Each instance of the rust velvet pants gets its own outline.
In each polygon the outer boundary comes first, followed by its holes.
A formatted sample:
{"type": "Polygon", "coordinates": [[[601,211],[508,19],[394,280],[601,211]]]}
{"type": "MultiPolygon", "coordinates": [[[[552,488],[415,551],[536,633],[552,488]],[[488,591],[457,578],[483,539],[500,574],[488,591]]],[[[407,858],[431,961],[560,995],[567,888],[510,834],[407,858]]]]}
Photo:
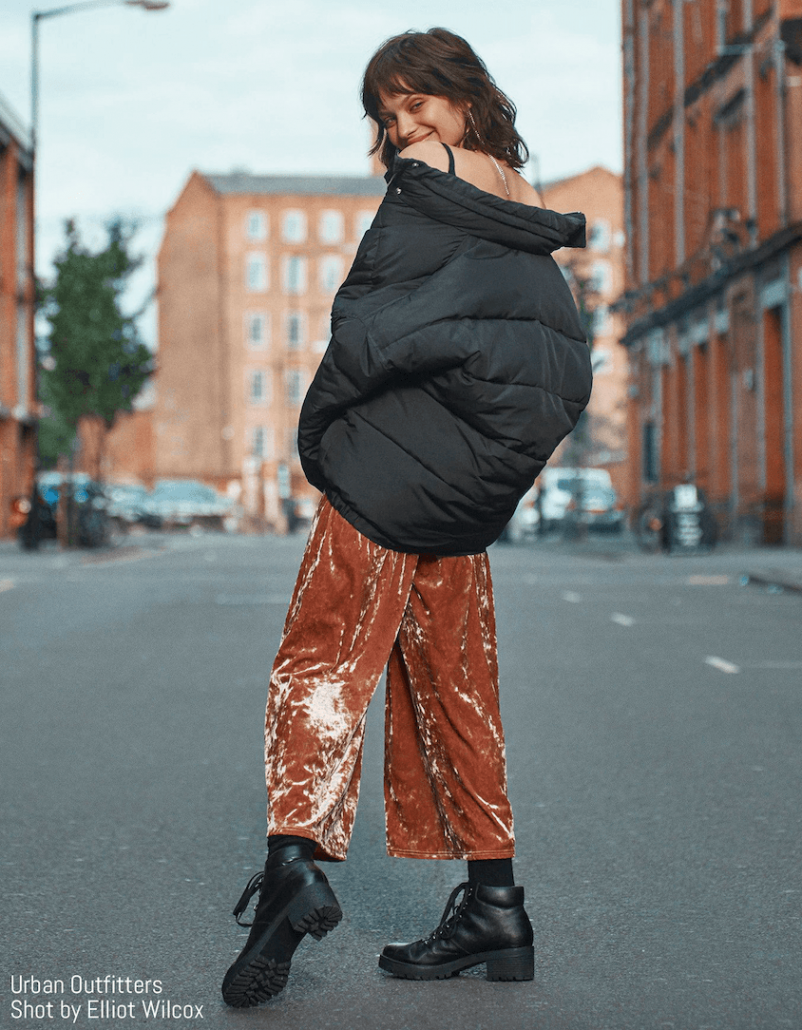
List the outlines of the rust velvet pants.
{"type": "Polygon", "coordinates": [[[346,856],[357,805],[367,707],[386,666],[387,674],[385,721],[385,803],[388,853],[395,856],[440,859],[508,858],[514,855],[512,815],[508,799],[504,741],[499,709],[495,621],[488,555],[443,558],[394,552],[369,541],[340,516],[324,498],[313,523],[271,675],[266,712],[265,753],[269,834],[292,834],[316,840],[318,859],[342,860],[346,856]]]}

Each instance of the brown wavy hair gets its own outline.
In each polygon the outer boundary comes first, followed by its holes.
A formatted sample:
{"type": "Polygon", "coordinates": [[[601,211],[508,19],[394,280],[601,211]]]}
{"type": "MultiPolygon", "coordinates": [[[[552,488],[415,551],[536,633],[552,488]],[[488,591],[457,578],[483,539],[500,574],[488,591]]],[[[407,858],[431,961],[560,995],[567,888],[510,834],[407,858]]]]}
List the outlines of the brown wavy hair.
{"type": "Polygon", "coordinates": [[[457,106],[469,110],[472,116],[462,147],[487,153],[516,169],[522,167],[529,157],[528,148],[514,127],[516,112],[515,105],[496,85],[483,62],[463,38],[443,28],[431,28],[427,32],[409,31],[386,40],[370,60],[363,78],[361,96],[365,113],[377,126],[376,139],[368,154],[378,153],[383,164],[388,168],[396,151],[391,142],[379,113],[382,93],[392,96],[416,93],[447,98],[457,106]]]}

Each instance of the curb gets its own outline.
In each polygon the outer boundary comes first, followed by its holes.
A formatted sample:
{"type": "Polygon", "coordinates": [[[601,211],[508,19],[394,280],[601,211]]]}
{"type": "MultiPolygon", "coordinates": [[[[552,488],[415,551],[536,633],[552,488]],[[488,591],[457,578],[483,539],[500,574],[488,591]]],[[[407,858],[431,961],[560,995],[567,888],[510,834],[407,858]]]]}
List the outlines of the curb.
{"type": "Polygon", "coordinates": [[[741,579],[743,585],[755,584],[779,590],[787,590],[795,592],[802,592],[802,576],[776,569],[771,569],[763,571],[754,571],[744,573],[741,579]]]}

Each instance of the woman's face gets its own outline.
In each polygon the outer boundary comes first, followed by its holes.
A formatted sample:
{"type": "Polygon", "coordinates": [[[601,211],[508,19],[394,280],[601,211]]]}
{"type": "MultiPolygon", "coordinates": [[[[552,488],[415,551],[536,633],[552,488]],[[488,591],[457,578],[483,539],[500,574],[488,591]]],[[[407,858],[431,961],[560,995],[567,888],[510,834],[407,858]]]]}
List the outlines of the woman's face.
{"type": "Polygon", "coordinates": [[[412,144],[427,139],[458,147],[466,134],[465,114],[446,97],[418,93],[393,95],[381,94],[379,112],[391,143],[400,150],[412,144]]]}

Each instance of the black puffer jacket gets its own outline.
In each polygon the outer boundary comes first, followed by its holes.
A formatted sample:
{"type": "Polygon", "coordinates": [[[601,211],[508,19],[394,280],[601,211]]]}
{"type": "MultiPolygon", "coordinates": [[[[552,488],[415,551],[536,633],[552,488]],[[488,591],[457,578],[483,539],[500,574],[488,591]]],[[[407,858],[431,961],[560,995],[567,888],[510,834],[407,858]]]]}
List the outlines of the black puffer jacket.
{"type": "Polygon", "coordinates": [[[361,534],[385,547],[404,552],[457,555],[481,552],[499,536],[516,506],[562,438],[570,432],[589,399],[592,384],[589,352],[571,293],[550,253],[563,246],[584,246],[584,215],[564,215],[497,198],[458,178],[417,161],[398,159],[388,174],[388,192],[360,246],[350,273],[333,302],[331,341],[305,399],[300,418],[299,450],[306,477],[361,534]]]}

